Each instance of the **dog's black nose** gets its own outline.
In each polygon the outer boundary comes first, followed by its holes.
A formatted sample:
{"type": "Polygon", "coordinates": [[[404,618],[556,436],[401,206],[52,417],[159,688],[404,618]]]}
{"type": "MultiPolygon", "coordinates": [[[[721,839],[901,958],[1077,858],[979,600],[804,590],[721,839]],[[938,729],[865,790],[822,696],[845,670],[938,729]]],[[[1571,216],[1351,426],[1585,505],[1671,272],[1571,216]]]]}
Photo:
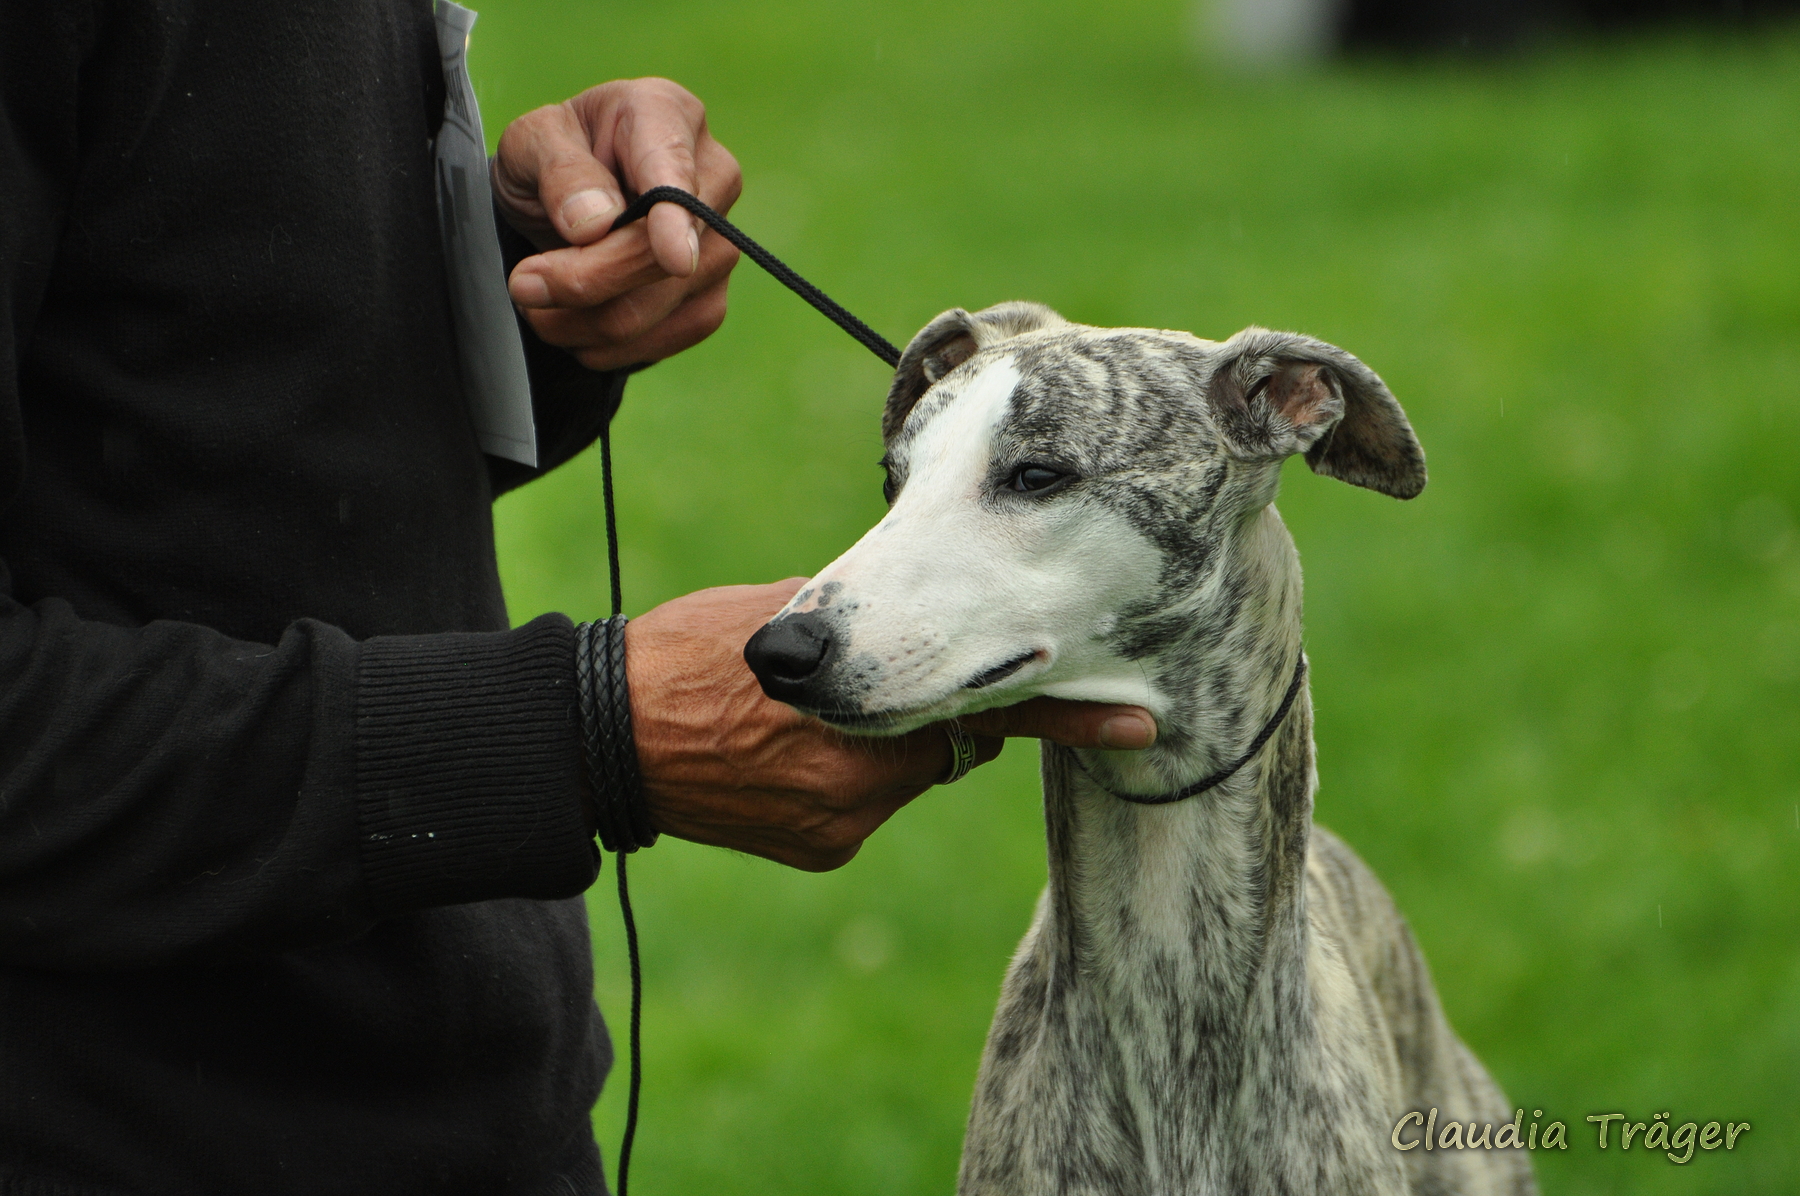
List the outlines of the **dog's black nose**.
{"type": "Polygon", "coordinates": [[[824,618],[813,612],[804,612],[781,618],[764,626],[747,643],[744,650],[745,660],[767,696],[776,700],[798,705],[810,705],[808,682],[815,677],[831,652],[833,641],[830,629],[824,618]]]}

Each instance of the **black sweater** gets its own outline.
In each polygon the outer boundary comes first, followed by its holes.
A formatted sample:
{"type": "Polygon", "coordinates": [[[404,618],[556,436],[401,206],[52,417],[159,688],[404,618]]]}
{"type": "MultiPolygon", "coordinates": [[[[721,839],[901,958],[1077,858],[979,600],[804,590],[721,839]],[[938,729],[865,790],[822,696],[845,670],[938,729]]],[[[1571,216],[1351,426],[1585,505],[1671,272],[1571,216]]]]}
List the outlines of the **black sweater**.
{"type": "MultiPolygon", "coordinates": [[[[598,864],[578,811],[571,628],[557,616],[509,632],[491,541],[491,497],[530,472],[481,455],[458,387],[429,156],[444,94],[427,0],[0,0],[0,1193],[585,1194],[602,1190],[588,1117],[611,1057],[591,994],[590,943],[580,900],[598,864]]],[[[532,340],[534,399],[546,469],[588,444],[610,413],[611,380],[532,340]]]]}

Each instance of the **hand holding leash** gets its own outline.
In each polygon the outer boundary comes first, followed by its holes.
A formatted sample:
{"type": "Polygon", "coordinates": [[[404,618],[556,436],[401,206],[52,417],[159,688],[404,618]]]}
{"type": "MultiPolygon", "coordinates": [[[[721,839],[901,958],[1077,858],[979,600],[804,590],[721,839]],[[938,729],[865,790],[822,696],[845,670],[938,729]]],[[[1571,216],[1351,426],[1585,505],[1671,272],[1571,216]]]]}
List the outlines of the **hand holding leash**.
{"type": "Polygon", "coordinates": [[[741,175],[734,157],[709,134],[702,102],[668,79],[641,79],[608,83],[522,116],[506,129],[490,167],[496,203],[508,222],[544,251],[517,264],[509,283],[510,294],[542,340],[569,350],[589,369],[609,369],[661,360],[706,338],[724,318],[727,281],[739,251],[675,206],[664,204],[638,227],[612,232],[613,222],[626,208],[624,196],[668,185],[696,194],[726,212],[741,192],[741,175]]]}

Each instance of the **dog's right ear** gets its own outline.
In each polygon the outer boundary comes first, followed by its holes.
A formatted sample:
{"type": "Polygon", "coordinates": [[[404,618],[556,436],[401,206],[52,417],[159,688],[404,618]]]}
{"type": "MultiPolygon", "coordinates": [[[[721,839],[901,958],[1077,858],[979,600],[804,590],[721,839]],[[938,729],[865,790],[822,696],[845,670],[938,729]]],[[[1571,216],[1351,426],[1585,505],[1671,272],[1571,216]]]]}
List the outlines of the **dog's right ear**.
{"type": "Polygon", "coordinates": [[[883,412],[882,431],[884,442],[891,442],[918,400],[942,377],[982,349],[1020,334],[1067,323],[1056,311],[1039,304],[1016,301],[995,305],[973,314],[961,308],[953,308],[934,318],[911,340],[901,355],[883,412]]]}

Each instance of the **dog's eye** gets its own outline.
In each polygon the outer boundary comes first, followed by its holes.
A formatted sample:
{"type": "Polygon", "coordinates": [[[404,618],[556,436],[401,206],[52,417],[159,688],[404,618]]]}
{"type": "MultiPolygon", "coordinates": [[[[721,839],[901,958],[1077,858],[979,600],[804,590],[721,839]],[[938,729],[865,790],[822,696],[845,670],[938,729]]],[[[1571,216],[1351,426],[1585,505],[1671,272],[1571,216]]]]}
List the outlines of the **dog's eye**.
{"type": "Polygon", "coordinates": [[[891,506],[895,500],[900,489],[893,470],[885,461],[881,463],[884,470],[884,477],[882,485],[882,490],[885,501],[891,506]]]}
{"type": "Polygon", "coordinates": [[[1059,470],[1041,465],[1030,464],[1019,467],[1008,480],[1008,488],[1020,492],[1040,492],[1050,489],[1071,476],[1059,470]]]}

